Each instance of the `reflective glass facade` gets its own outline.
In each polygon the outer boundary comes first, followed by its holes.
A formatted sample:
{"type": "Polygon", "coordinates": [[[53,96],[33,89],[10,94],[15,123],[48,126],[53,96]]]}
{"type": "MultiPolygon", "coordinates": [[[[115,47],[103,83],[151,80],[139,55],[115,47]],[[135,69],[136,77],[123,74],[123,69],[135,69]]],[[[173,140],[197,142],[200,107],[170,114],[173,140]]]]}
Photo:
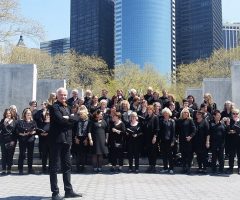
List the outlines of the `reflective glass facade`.
{"type": "Polygon", "coordinates": [[[70,39],[68,38],[65,38],[61,39],[55,40],[43,42],[40,43],[40,48],[41,50],[46,52],[50,55],[53,56],[57,54],[62,54],[67,53],[70,49],[70,39]]]}
{"type": "Polygon", "coordinates": [[[176,50],[177,54],[177,64],[185,64],[190,63],[197,60],[197,59],[209,57],[215,49],[223,48],[222,29],[222,7],[221,0],[176,0],[176,36],[177,46],[176,50]]]}
{"type": "Polygon", "coordinates": [[[152,64],[156,67],[158,71],[164,74],[168,73],[170,74],[173,67],[173,49],[175,45],[173,45],[174,24],[172,20],[173,12],[175,10],[174,1],[170,0],[115,0],[115,66],[124,63],[127,59],[141,66],[148,63],[152,64]]]}
{"type": "Polygon", "coordinates": [[[223,25],[223,36],[224,48],[227,49],[235,48],[239,46],[240,44],[240,23],[227,23],[223,25]]]}
{"type": "Polygon", "coordinates": [[[114,63],[114,2],[111,0],[71,0],[71,11],[70,34],[70,47],[80,54],[91,55],[95,55],[103,58],[111,68],[114,63]]]}

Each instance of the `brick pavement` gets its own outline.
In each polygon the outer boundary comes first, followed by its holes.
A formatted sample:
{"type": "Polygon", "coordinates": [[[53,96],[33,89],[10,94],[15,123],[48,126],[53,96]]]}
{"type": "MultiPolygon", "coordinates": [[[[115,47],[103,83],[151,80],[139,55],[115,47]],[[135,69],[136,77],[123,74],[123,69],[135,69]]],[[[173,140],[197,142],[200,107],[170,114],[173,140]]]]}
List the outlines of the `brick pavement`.
{"type": "MultiPolygon", "coordinates": [[[[84,193],[84,197],[79,199],[90,200],[115,200],[142,199],[147,200],[160,199],[171,200],[175,199],[182,200],[206,200],[221,200],[225,199],[230,200],[238,200],[240,197],[240,176],[236,174],[229,176],[215,176],[205,175],[207,176],[191,175],[192,176],[178,174],[174,175],[152,174],[138,173],[140,174],[128,174],[124,173],[118,174],[102,173],[104,174],[72,174],[72,183],[75,191],[84,193]]],[[[25,175],[23,176],[13,175],[0,177],[0,200],[45,200],[50,199],[51,193],[50,194],[49,175],[25,175]]],[[[64,194],[61,174],[58,176],[61,194],[64,194]]]]}

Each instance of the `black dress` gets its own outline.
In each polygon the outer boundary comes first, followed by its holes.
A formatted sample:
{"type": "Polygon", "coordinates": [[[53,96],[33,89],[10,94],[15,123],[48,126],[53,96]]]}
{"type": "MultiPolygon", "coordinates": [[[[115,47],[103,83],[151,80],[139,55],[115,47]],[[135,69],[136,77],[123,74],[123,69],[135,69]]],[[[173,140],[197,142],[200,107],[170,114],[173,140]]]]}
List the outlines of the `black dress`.
{"type": "Polygon", "coordinates": [[[106,122],[104,121],[106,120],[97,121],[93,120],[95,121],[90,121],[89,124],[88,129],[88,133],[91,133],[92,137],[93,143],[92,153],[95,154],[99,155],[108,154],[108,149],[106,144],[106,140],[108,132],[108,127],[106,122]]]}
{"type": "Polygon", "coordinates": [[[123,122],[122,122],[118,124],[111,123],[110,128],[109,141],[109,145],[111,162],[113,166],[116,166],[118,160],[118,162],[119,166],[123,166],[123,153],[125,137],[125,126],[123,122]],[[113,132],[112,129],[114,128],[121,132],[119,133],[113,132]]]}

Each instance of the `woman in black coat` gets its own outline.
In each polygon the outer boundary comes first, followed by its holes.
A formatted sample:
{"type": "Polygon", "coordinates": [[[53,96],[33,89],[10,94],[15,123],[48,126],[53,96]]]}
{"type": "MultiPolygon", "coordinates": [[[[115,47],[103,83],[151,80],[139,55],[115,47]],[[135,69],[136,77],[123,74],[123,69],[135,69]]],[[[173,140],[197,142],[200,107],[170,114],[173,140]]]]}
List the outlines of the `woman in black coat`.
{"type": "Polygon", "coordinates": [[[16,122],[12,113],[10,109],[7,109],[4,111],[3,118],[0,123],[0,140],[2,156],[2,175],[11,174],[11,169],[13,162],[13,157],[17,139],[16,140],[15,129],[16,122]]]}
{"type": "Polygon", "coordinates": [[[25,157],[26,150],[27,150],[28,162],[28,173],[34,173],[34,171],[32,167],[33,161],[33,155],[35,138],[36,130],[37,126],[35,121],[34,121],[32,117],[32,113],[30,109],[29,108],[25,108],[22,115],[22,120],[19,121],[16,126],[16,134],[18,135],[19,143],[19,153],[18,166],[19,174],[22,175],[23,173],[23,165],[25,157]]]}
{"type": "Polygon", "coordinates": [[[147,107],[147,112],[148,114],[145,120],[144,126],[143,129],[145,142],[147,154],[149,162],[149,166],[146,172],[149,173],[155,173],[156,171],[155,167],[156,165],[157,156],[158,150],[157,139],[159,132],[159,117],[154,114],[154,107],[151,105],[147,107]]]}
{"type": "Polygon", "coordinates": [[[239,110],[237,109],[233,109],[232,111],[232,115],[231,119],[229,118],[223,118],[223,121],[225,121],[227,126],[227,134],[229,145],[229,166],[228,173],[233,173],[234,163],[234,159],[237,154],[238,172],[239,175],[240,173],[240,125],[239,110]]]}
{"type": "Polygon", "coordinates": [[[218,173],[223,173],[224,167],[224,152],[225,138],[227,133],[227,129],[226,124],[223,123],[223,120],[221,123],[221,115],[219,110],[215,110],[213,114],[214,120],[210,123],[210,127],[209,134],[210,138],[208,140],[208,147],[210,143],[210,146],[212,154],[212,172],[214,173],[218,172],[216,170],[217,165],[216,164],[218,159],[219,165],[219,169],[218,173]]]}
{"type": "Polygon", "coordinates": [[[88,126],[89,120],[88,111],[84,110],[83,110],[78,113],[80,117],[78,122],[76,123],[74,128],[73,131],[74,142],[76,146],[76,162],[77,172],[83,172],[85,169],[85,165],[87,161],[87,155],[89,147],[88,136],[88,126]]]}
{"type": "Polygon", "coordinates": [[[139,122],[138,121],[138,117],[136,112],[132,112],[130,115],[130,122],[128,126],[126,127],[127,143],[128,156],[129,164],[129,172],[132,172],[133,170],[133,158],[135,162],[135,172],[138,173],[139,171],[139,166],[140,148],[140,144],[142,132],[141,126],[139,122]]]}
{"type": "Polygon", "coordinates": [[[159,122],[160,125],[159,126],[160,132],[159,130],[160,146],[161,150],[163,154],[163,163],[164,167],[162,171],[160,172],[164,173],[168,172],[171,174],[173,174],[174,173],[173,168],[173,148],[175,144],[176,137],[175,136],[175,122],[174,120],[170,118],[172,114],[172,113],[169,108],[164,108],[162,111],[163,117],[159,122]]]}
{"type": "Polygon", "coordinates": [[[191,174],[191,165],[193,156],[192,149],[192,138],[194,137],[196,130],[195,124],[190,116],[190,113],[188,108],[185,108],[181,111],[180,118],[177,122],[177,126],[176,131],[179,136],[179,142],[181,155],[182,159],[183,169],[183,173],[191,174]]]}
{"type": "Polygon", "coordinates": [[[206,173],[207,165],[207,159],[208,155],[207,146],[207,137],[209,133],[209,125],[208,121],[204,119],[204,112],[198,111],[196,114],[195,127],[196,125],[196,133],[194,137],[193,138],[193,152],[195,152],[197,156],[197,159],[199,171],[197,172],[202,173],[206,173]]]}
{"type": "Polygon", "coordinates": [[[109,137],[109,142],[108,140],[109,148],[110,152],[109,153],[111,156],[111,161],[112,165],[111,172],[115,172],[116,170],[119,172],[123,171],[122,170],[123,164],[123,157],[124,143],[126,135],[125,130],[126,132],[125,125],[121,120],[121,113],[119,112],[115,112],[112,117],[112,123],[110,124],[109,137]],[[118,170],[116,167],[117,163],[119,165],[118,170]]]}

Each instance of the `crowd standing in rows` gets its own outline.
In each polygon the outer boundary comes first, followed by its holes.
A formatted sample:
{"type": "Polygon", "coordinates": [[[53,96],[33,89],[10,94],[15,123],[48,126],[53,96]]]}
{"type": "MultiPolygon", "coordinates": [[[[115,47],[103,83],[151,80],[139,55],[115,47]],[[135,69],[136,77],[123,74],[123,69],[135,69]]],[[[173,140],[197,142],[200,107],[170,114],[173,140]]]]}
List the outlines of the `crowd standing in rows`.
{"type": "MultiPolygon", "coordinates": [[[[124,157],[127,156],[129,165],[128,172],[132,172],[139,173],[139,160],[140,156],[147,156],[149,164],[149,166],[146,172],[151,173],[156,173],[156,162],[160,151],[163,162],[163,167],[160,173],[167,173],[174,174],[174,168],[180,159],[182,169],[182,173],[190,174],[193,158],[196,153],[199,173],[207,173],[207,167],[209,167],[209,153],[211,153],[211,161],[210,165],[212,173],[233,173],[235,155],[237,155],[238,165],[238,174],[240,174],[240,128],[239,111],[231,101],[226,101],[223,106],[223,110],[219,111],[210,93],[205,94],[201,105],[197,105],[193,96],[191,95],[179,102],[175,100],[174,95],[168,94],[167,90],[162,90],[162,96],[156,91],[149,87],[146,94],[142,96],[138,95],[136,89],[131,89],[128,98],[124,97],[122,90],[117,90],[115,95],[110,98],[107,90],[103,89],[100,97],[93,95],[91,91],[87,90],[83,98],[78,97],[78,90],[72,90],[72,97],[68,99],[65,106],[71,108],[71,114],[75,116],[77,120],[72,127],[72,142],[71,151],[72,155],[75,160],[78,172],[84,172],[87,161],[88,155],[92,154],[92,162],[93,170],[96,174],[102,171],[103,160],[106,156],[111,164],[111,172],[123,172],[124,157]],[[229,161],[229,168],[224,172],[224,160],[226,157],[229,161]],[[180,152],[181,157],[177,158],[180,152]]],[[[56,94],[52,93],[47,101],[41,104],[42,108],[37,110],[37,101],[31,101],[28,108],[24,109],[21,117],[17,112],[17,108],[13,105],[6,109],[0,124],[0,138],[2,157],[2,175],[10,174],[16,145],[18,141],[19,147],[19,153],[18,166],[19,174],[23,174],[23,167],[26,151],[27,155],[28,173],[34,173],[33,162],[34,143],[37,135],[39,136],[39,150],[42,161],[42,173],[48,173],[49,141],[49,132],[51,124],[51,108],[56,102],[56,94]]]]}

